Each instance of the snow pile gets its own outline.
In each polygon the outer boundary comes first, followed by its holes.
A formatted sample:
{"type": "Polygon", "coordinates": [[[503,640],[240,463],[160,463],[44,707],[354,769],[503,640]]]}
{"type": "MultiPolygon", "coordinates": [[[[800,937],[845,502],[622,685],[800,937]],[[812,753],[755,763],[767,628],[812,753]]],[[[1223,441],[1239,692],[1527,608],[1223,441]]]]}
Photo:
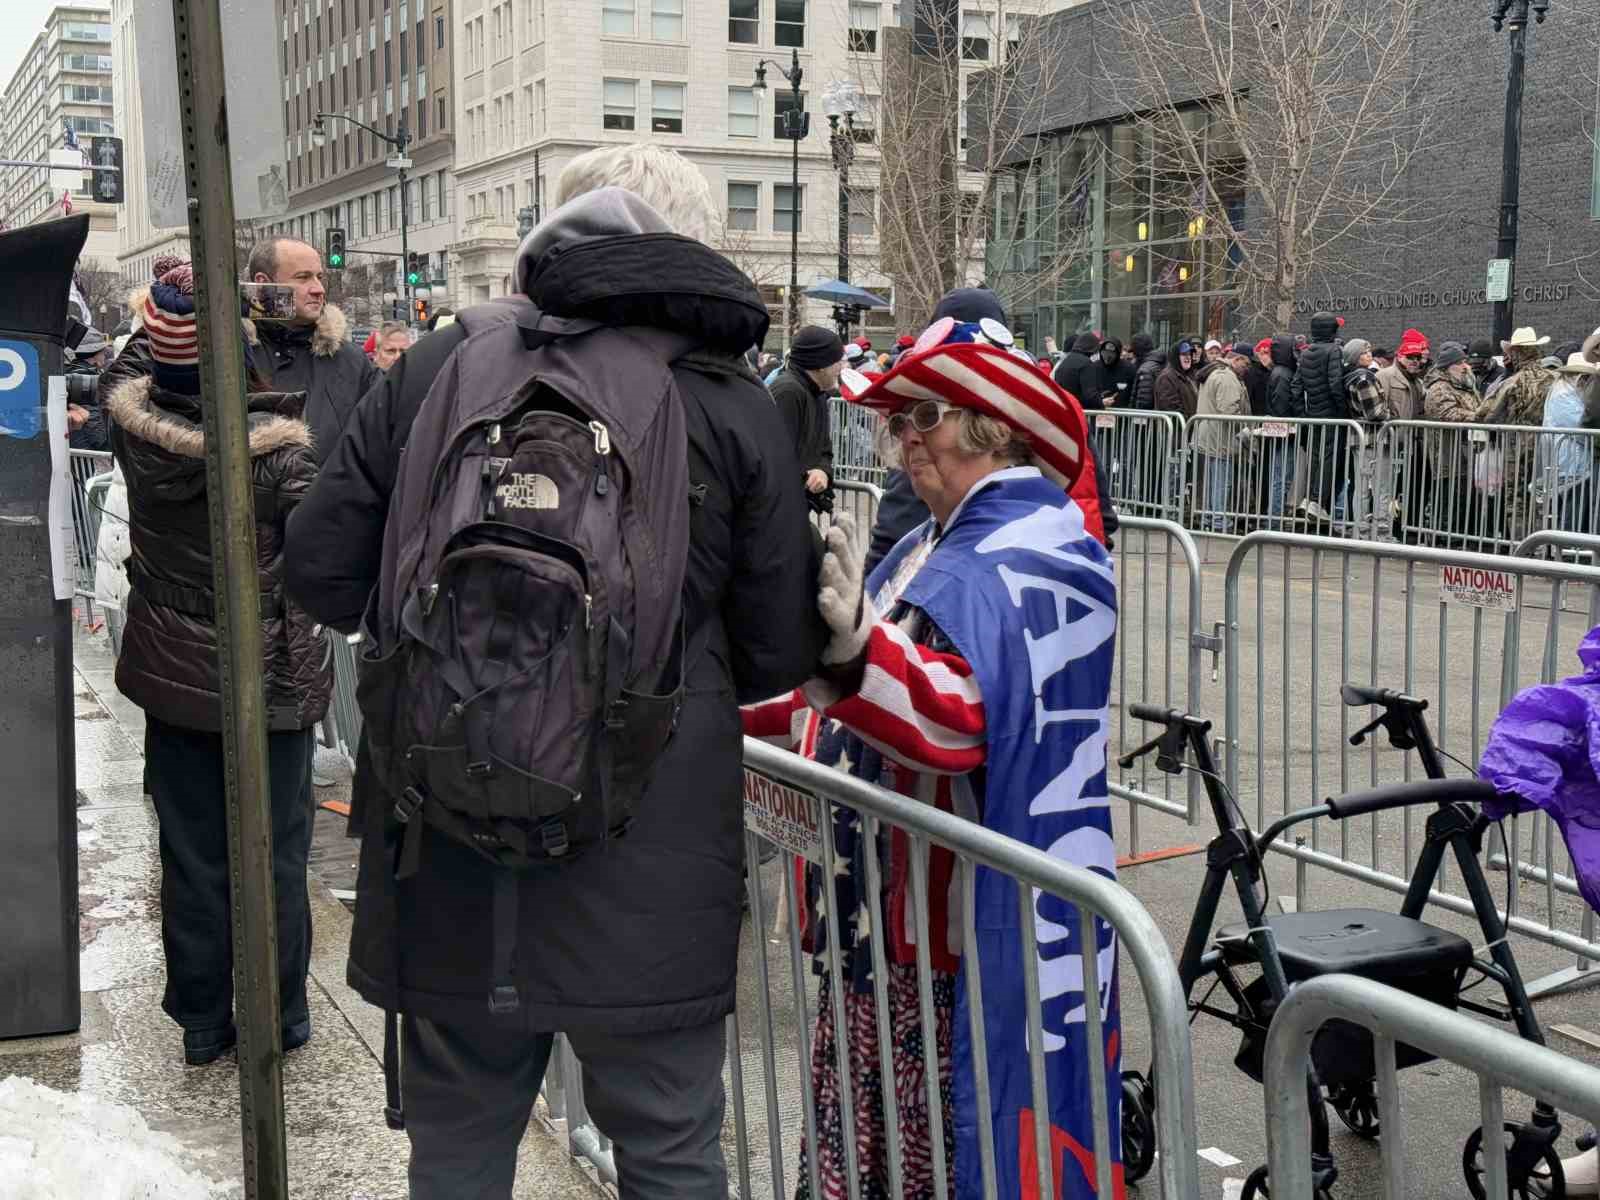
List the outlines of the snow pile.
{"type": "Polygon", "coordinates": [[[44,1087],[27,1078],[12,1076],[0,1082],[0,1195],[7,1200],[211,1200],[219,1192],[232,1192],[231,1185],[215,1189],[201,1176],[181,1166],[182,1145],[171,1135],[151,1131],[142,1116],[131,1108],[44,1087]]]}

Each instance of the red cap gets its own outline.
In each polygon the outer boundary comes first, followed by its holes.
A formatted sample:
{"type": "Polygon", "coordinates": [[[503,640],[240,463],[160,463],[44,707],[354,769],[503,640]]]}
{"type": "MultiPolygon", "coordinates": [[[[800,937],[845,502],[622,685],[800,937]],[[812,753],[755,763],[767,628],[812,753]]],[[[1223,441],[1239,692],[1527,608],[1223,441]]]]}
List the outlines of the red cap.
{"type": "Polygon", "coordinates": [[[909,348],[915,344],[915,339],[910,335],[901,335],[896,339],[895,346],[901,349],[909,348]]]}
{"type": "Polygon", "coordinates": [[[1425,354],[1429,348],[1428,340],[1424,334],[1414,328],[1408,328],[1403,333],[1397,349],[1397,355],[1408,356],[1418,354],[1425,354]]]}
{"type": "Polygon", "coordinates": [[[376,348],[376,331],[370,333],[364,343],[363,348],[364,352],[369,356],[374,355],[376,348]]]}
{"type": "Polygon", "coordinates": [[[864,336],[860,336],[854,340],[854,344],[860,347],[863,351],[870,350],[871,346],[870,340],[864,336]]]}
{"type": "Polygon", "coordinates": [[[1255,352],[1259,353],[1265,351],[1270,353],[1272,340],[1269,336],[1260,340],[1254,347],[1255,352]]]}

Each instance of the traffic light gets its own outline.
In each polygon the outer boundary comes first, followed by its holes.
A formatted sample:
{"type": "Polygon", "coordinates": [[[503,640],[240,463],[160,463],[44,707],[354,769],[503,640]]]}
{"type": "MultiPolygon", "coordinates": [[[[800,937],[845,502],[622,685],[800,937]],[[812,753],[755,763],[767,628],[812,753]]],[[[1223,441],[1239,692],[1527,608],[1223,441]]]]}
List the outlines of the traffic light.
{"type": "Polygon", "coordinates": [[[419,325],[425,325],[429,319],[429,300],[418,298],[413,301],[413,318],[415,323],[419,325]]]}
{"type": "Polygon", "coordinates": [[[342,270],[345,264],[345,246],[346,234],[344,228],[334,227],[329,227],[326,232],[325,254],[324,258],[326,267],[331,270],[342,270]]]}
{"type": "Polygon", "coordinates": [[[123,169],[123,142],[121,138],[97,136],[90,141],[90,157],[93,168],[91,186],[92,196],[97,202],[119,204],[124,202],[125,193],[123,169]]]}
{"type": "Polygon", "coordinates": [[[407,257],[407,268],[406,281],[409,286],[415,287],[422,281],[423,273],[424,255],[417,252],[408,252],[407,257]]]}

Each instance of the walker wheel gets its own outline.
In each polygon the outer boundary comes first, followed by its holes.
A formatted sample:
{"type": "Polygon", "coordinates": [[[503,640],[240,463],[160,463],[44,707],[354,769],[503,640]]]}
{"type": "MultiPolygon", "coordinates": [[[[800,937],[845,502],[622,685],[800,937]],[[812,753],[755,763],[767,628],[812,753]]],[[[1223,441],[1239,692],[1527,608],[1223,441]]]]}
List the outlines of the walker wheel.
{"type": "Polygon", "coordinates": [[[1350,1085],[1343,1085],[1330,1089],[1328,1100],[1330,1105],[1343,1124],[1353,1133],[1366,1140],[1376,1140],[1380,1133],[1379,1109],[1373,1081],[1368,1080],[1350,1085]]]}
{"type": "MultiPolygon", "coordinates": [[[[1261,1165],[1247,1177],[1240,1195],[1240,1200],[1270,1200],[1271,1193],[1268,1183],[1268,1169],[1266,1165],[1261,1165]]],[[[1332,1200],[1332,1191],[1326,1187],[1320,1187],[1315,1190],[1314,1200],[1332,1200]]]]}
{"type": "Polygon", "coordinates": [[[1140,1180],[1148,1173],[1153,1163],[1156,1145],[1153,1123],[1153,1093],[1149,1093],[1147,1098],[1148,1086],[1137,1072],[1129,1072],[1122,1075],[1121,1088],[1122,1161],[1125,1182],[1131,1184],[1140,1180]]]}
{"type": "MultiPolygon", "coordinates": [[[[1519,1122],[1504,1122],[1502,1142],[1507,1161],[1507,1194],[1514,1200],[1566,1200],[1565,1178],[1560,1158],[1552,1145],[1544,1146],[1530,1162],[1519,1164],[1516,1149],[1517,1138],[1524,1128],[1519,1122]]],[[[1485,1200],[1487,1193],[1484,1181],[1485,1172],[1482,1154],[1483,1130],[1479,1128],[1473,1131],[1464,1145],[1462,1161],[1465,1179],[1473,1200],[1485,1200]]]]}

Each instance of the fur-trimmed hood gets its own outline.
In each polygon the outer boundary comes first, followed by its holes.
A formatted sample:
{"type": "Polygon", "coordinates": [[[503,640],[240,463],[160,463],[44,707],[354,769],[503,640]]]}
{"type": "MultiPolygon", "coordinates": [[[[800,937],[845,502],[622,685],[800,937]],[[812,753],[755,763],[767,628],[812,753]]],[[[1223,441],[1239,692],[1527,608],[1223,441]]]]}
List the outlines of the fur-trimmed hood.
{"type": "MultiPolygon", "coordinates": [[[[322,358],[333,358],[347,342],[348,321],[341,309],[334,305],[325,303],[323,310],[311,332],[310,340],[312,355],[322,358]]],[[[247,319],[242,322],[247,342],[252,346],[260,344],[260,331],[254,322],[247,319]]],[[[293,326],[281,326],[292,331],[293,326]]]]}
{"type": "MultiPolygon", "coordinates": [[[[130,379],[115,389],[104,401],[114,420],[129,436],[180,458],[199,460],[204,458],[205,442],[197,398],[179,396],[160,390],[149,376],[130,379]]],[[[254,459],[294,445],[311,450],[313,443],[310,428],[302,418],[304,393],[254,393],[247,397],[250,423],[247,448],[254,459]]]]}

